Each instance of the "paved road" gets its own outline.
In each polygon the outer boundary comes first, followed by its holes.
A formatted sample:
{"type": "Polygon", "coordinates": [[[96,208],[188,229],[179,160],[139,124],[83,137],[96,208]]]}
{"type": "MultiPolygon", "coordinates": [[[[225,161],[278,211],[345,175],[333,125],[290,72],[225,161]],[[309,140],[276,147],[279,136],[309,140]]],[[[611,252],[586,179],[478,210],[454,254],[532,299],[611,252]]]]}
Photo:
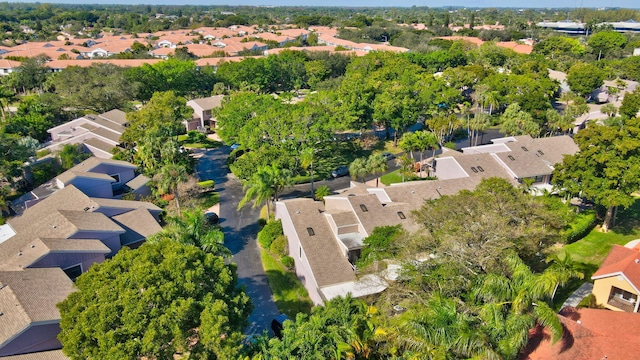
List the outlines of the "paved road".
{"type": "Polygon", "coordinates": [[[256,237],[258,229],[257,221],[259,216],[259,209],[247,206],[237,211],[237,204],[244,195],[240,181],[229,173],[226,161],[230,151],[230,147],[226,146],[216,149],[205,151],[199,159],[197,169],[198,174],[201,179],[213,179],[220,196],[220,224],[225,234],[225,245],[233,252],[232,261],[237,264],[237,272],[240,284],[244,286],[254,305],[254,310],[249,318],[250,325],[244,333],[249,334],[260,333],[264,330],[269,330],[271,320],[279,313],[273,299],[260,258],[256,237]]]}

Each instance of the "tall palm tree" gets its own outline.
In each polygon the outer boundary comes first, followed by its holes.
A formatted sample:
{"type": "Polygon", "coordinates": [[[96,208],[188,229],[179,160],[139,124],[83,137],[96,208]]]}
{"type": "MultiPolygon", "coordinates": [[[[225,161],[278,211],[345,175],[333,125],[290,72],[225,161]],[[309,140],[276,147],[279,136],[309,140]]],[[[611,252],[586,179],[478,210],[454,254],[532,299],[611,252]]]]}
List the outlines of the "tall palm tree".
{"type": "Polygon", "coordinates": [[[408,132],[404,134],[403,134],[399,142],[399,145],[402,150],[410,154],[410,158],[413,160],[414,158],[413,151],[418,150],[418,144],[417,140],[416,133],[412,132],[408,132]]]}
{"type": "Polygon", "coordinates": [[[159,241],[166,239],[198,247],[204,251],[219,256],[227,257],[231,255],[230,250],[224,246],[224,234],[219,227],[208,224],[201,211],[197,210],[190,210],[184,212],[183,216],[169,219],[169,225],[163,228],[162,232],[151,237],[146,241],[151,242],[159,241]]]}
{"type": "Polygon", "coordinates": [[[270,203],[278,200],[278,196],[283,189],[291,184],[291,179],[290,172],[285,169],[281,169],[275,165],[260,167],[252,177],[244,183],[245,196],[241,200],[238,205],[238,209],[244,207],[248,202],[253,201],[253,207],[257,207],[265,201],[267,206],[267,220],[270,221],[270,203]]]}
{"type": "Polygon", "coordinates": [[[498,92],[494,91],[491,91],[486,94],[485,100],[485,104],[489,106],[489,115],[492,115],[492,111],[500,106],[500,96],[498,92]]]}
{"type": "MultiPolygon", "coordinates": [[[[491,118],[488,114],[480,113],[474,116],[470,121],[470,128],[472,132],[472,135],[474,139],[473,146],[478,146],[478,137],[483,135],[483,133],[491,124],[491,118]]],[[[482,136],[479,141],[482,142],[482,136]]]]}
{"type": "Polygon", "coordinates": [[[547,303],[553,295],[559,280],[556,269],[548,270],[541,274],[534,274],[529,268],[516,254],[510,254],[505,259],[509,272],[508,276],[500,274],[486,274],[473,293],[475,297],[480,303],[479,315],[485,325],[484,330],[497,346],[498,351],[505,357],[514,358],[527,341],[529,330],[537,323],[550,329],[553,341],[557,341],[562,335],[562,326],[555,312],[547,303]]]}
{"type": "Polygon", "coordinates": [[[349,166],[349,172],[352,178],[356,180],[361,178],[363,183],[364,183],[366,176],[370,173],[369,170],[366,158],[356,158],[349,166]]]}
{"type": "Polygon", "coordinates": [[[175,197],[178,214],[181,215],[180,201],[179,197],[178,184],[187,181],[188,177],[187,169],[183,165],[167,164],[160,168],[154,179],[161,194],[165,194],[171,192],[175,197]]]}
{"type": "Polygon", "coordinates": [[[433,132],[427,131],[419,131],[415,133],[416,139],[417,147],[420,152],[420,165],[421,163],[420,171],[422,176],[423,167],[422,165],[423,163],[423,156],[425,151],[429,149],[436,149],[438,145],[438,140],[436,136],[433,132]]]}
{"type": "Polygon", "coordinates": [[[402,182],[405,182],[405,178],[412,175],[414,170],[413,165],[413,161],[405,154],[402,155],[397,157],[395,160],[396,165],[399,166],[399,171],[401,175],[402,179],[402,182]]]}
{"type": "Polygon", "coordinates": [[[313,170],[315,154],[315,149],[311,148],[306,148],[301,151],[300,155],[301,167],[304,169],[309,169],[310,173],[311,195],[314,196],[314,177],[313,170]]]}
{"type": "Polygon", "coordinates": [[[379,176],[386,171],[387,171],[388,167],[387,161],[385,157],[381,154],[377,154],[375,155],[371,155],[367,160],[367,167],[370,173],[376,175],[376,188],[379,184],[379,176]]]}

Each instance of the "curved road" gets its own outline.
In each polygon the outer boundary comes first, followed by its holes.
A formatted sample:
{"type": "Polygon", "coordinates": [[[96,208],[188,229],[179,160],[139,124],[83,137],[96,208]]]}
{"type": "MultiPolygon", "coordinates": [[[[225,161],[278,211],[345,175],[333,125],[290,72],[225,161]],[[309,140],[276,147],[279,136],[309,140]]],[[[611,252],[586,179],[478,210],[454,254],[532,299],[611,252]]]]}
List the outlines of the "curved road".
{"type": "Polygon", "coordinates": [[[220,196],[220,224],[225,234],[225,245],[232,251],[232,261],[237,264],[237,271],[239,284],[245,287],[246,292],[253,302],[254,309],[249,318],[250,325],[244,333],[249,334],[261,333],[265,330],[270,330],[270,324],[272,319],[279,314],[271,293],[262,264],[256,239],[258,228],[259,209],[247,206],[237,211],[238,203],[244,194],[240,181],[229,172],[226,161],[231,149],[227,146],[215,149],[203,151],[197,165],[197,174],[202,179],[213,179],[220,196]]]}

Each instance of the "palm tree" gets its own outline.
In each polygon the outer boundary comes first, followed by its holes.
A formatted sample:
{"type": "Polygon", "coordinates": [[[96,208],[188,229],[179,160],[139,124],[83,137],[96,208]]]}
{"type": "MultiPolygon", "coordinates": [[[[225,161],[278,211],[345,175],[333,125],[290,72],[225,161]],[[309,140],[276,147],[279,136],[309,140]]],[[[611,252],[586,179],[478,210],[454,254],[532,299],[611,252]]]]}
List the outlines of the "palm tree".
{"type": "Polygon", "coordinates": [[[492,114],[493,109],[498,108],[500,105],[500,96],[498,92],[494,91],[491,91],[486,94],[485,100],[485,104],[489,106],[489,115],[493,115],[492,114]]]}
{"type": "Polygon", "coordinates": [[[326,196],[328,196],[332,193],[331,192],[330,188],[326,185],[322,185],[316,189],[314,196],[316,200],[320,201],[324,201],[324,197],[326,196]]]}
{"type": "Polygon", "coordinates": [[[69,169],[78,163],[91,156],[82,150],[82,145],[72,144],[65,144],[62,149],[58,151],[56,155],[59,160],[61,165],[63,169],[69,169]]]}
{"type": "Polygon", "coordinates": [[[376,175],[376,188],[379,184],[379,176],[386,171],[387,171],[388,167],[387,161],[385,157],[381,154],[377,154],[375,155],[371,155],[367,160],[367,167],[370,173],[376,175]]]}
{"type": "Polygon", "coordinates": [[[230,250],[224,246],[224,234],[219,227],[208,224],[202,213],[198,210],[189,210],[184,213],[182,217],[169,218],[170,225],[164,228],[163,231],[156,236],[150,237],[151,242],[168,239],[182,243],[195,246],[206,252],[219,256],[228,257],[231,255],[230,250]]]}
{"type": "Polygon", "coordinates": [[[413,161],[405,154],[401,155],[403,156],[398,156],[395,160],[396,165],[399,166],[399,171],[401,175],[402,179],[402,182],[405,182],[405,178],[412,175],[413,173],[413,161]]]}
{"type": "Polygon", "coordinates": [[[160,170],[154,179],[160,193],[163,194],[170,192],[175,196],[178,213],[180,216],[181,214],[178,186],[179,183],[187,181],[188,177],[188,173],[184,165],[166,164],[160,170]]]}
{"type": "MultiPolygon", "coordinates": [[[[528,337],[528,331],[537,323],[550,329],[553,341],[557,341],[562,335],[562,326],[555,312],[546,302],[551,299],[560,280],[565,279],[559,277],[557,268],[549,269],[541,274],[534,274],[529,268],[516,254],[510,254],[505,259],[509,272],[508,276],[493,273],[485,275],[473,294],[480,303],[479,315],[485,325],[484,329],[497,347],[502,356],[509,358],[515,357],[520,349],[526,344],[528,337]]],[[[569,279],[575,274],[568,274],[569,279]]]]}
{"type": "Polygon", "coordinates": [[[253,207],[256,207],[266,201],[267,209],[267,221],[270,221],[270,202],[278,200],[278,195],[285,187],[290,185],[291,181],[290,171],[278,168],[275,164],[271,166],[260,167],[252,177],[244,183],[245,196],[241,200],[238,205],[238,209],[244,207],[248,202],[253,201],[253,207]]]}
{"type": "Polygon", "coordinates": [[[369,173],[369,170],[366,158],[356,158],[349,166],[349,172],[352,178],[356,180],[359,178],[362,178],[362,182],[364,183],[366,177],[369,173]]]}
{"type": "Polygon", "coordinates": [[[313,184],[314,178],[313,169],[315,153],[315,149],[311,148],[306,148],[301,151],[300,155],[301,167],[304,169],[309,169],[310,173],[311,195],[314,196],[314,182],[313,184]]]}
{"type": "Polygon", "coordinates": [[[618,109],[617,108],[614,104],[608,103],[610,104],[606,104],[601,107],[601,111],[602,113],[607,115],[610,117],[614,117],[617,113],[618,109]]]}
{"type": "Polygon", "coordinates": [[[566,106],[568,106],[570,101],[572,101],[576,99],[576,94],[570,91],[566,91],[568,92],[562,92],[559,98],[560,101],[566,103],[566,106]]]}
{"type": "Polygon", "coordinates": [[[438,144],[438,140],[435,134],[429,131],[419,131],[415,133],[417,145],[417,147],[420,152],[420,171],[422,176],[423,162],[423,156],[425,151],[429,149],[433,149],[437,148],[438,144]]]}
{"type": "MultiPolygon", "coordinates": [[[[491,124],[491,118],[488,114],[480,113],[475,115],[473,119],[471,119],[470,124],[470,128],[472,132],[472,136],[474,137],[474,141],[473,146],[478,146],[478,136],[483,134],[483,133],[491,124]]],[[[482,142],[482,138],[480,138],[480,142],[482,142]]]]}
{"type": "Polygon", "coordinates": [[[559,287],[565,285],[570,280],[574,278],[583,279],[585,275],[577,269],[577,263],[573,261],[573,260],[569,252],[564,252],[563,256],[557,253],[550,256],[546,261],[547,263],[551,263],[550,267],[544,272],[550,276],[555,277],[555,281],[556,283],[551,298],[552,303],[559,287]]]}
{"type": "Polygon", "coordinates": [[[410,159],[414,159],[413,151],[418,150],[418,144],[416,134],[413,132],[408,132],[404,134],[403,134],[399,142],[399,145],[402,150],[410,154],[410,159]]]}

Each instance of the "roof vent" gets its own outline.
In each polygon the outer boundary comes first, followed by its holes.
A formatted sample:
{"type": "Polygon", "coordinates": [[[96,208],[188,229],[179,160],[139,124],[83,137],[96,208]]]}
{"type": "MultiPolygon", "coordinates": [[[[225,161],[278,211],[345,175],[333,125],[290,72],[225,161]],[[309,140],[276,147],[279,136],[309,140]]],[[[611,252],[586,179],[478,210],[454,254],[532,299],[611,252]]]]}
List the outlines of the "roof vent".
{"type": "Polygon", "coordinates": [[[300,211],[298,210],[294,213],[299,214],[300,214],[300,211]]]}
{"type": "Polygon", "coordinates": [[[640,259],[635,259],[635,263],[638,264],[640,263],[640,259]]]}
{"type": "Polygon", "coordinates": [[[85,212],[91,209],[89,208],[91,207],[85,207],[84,210],[85,212]]]}
{"type": "Polygon", "coordinates": [[[32,248],[35,248],[35,245],[33,244],[32,243],[30,247],[32,248]]]}
{"type": "Polygon", "coordinates": [[[22,252],[20,250],[18,253],[18,256],[22,256],[22,252]]]}

